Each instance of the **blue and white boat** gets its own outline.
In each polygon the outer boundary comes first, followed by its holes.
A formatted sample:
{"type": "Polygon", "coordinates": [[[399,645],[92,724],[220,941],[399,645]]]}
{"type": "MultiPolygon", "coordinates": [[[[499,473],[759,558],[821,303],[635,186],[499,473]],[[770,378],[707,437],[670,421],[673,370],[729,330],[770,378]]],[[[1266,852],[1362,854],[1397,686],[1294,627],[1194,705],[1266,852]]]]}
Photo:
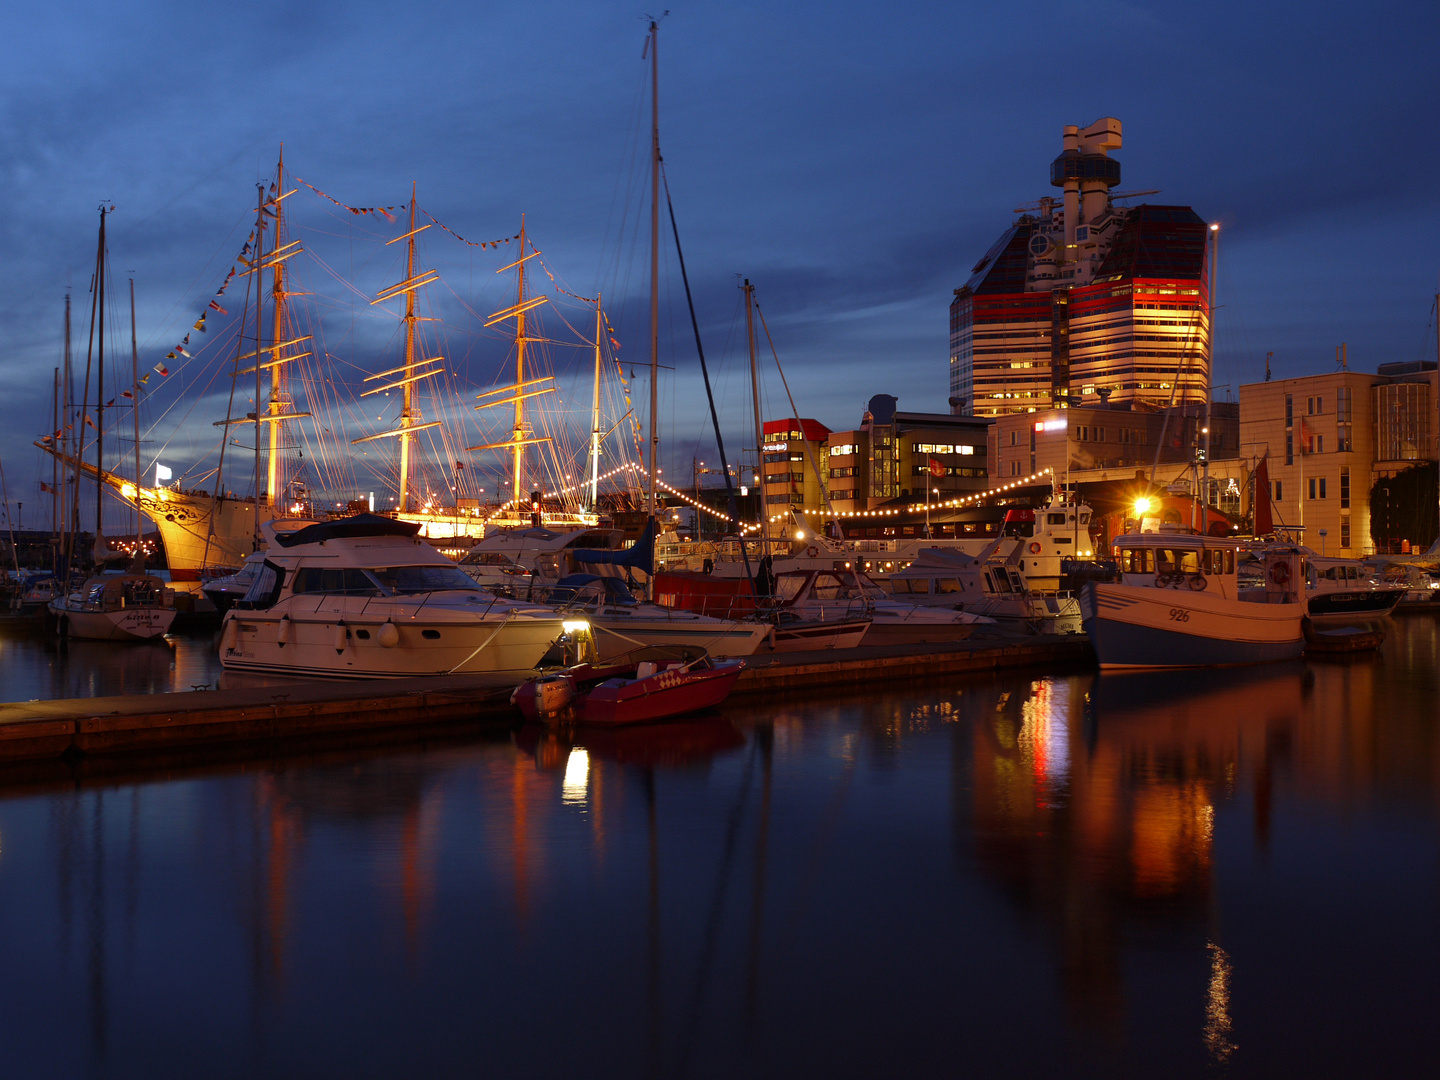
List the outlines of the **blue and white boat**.
{"type": "Polygon", "coordinates": [[[1164,532],[1126,535],[1115,540],[1114,549],[1121,571],[1118,583],[1087,582],[1080,598],[1081,619],[1103,668],[1172,668],[1239,665],[1299,658],[1305,646],[1303,620],[1307,610],[1301,594],[1305,581],[1297,552],[1266,553],[1264,589],[1246,590],[1242,597],[1235,572],[1239,544],[1221,538],[1164,532]]]}

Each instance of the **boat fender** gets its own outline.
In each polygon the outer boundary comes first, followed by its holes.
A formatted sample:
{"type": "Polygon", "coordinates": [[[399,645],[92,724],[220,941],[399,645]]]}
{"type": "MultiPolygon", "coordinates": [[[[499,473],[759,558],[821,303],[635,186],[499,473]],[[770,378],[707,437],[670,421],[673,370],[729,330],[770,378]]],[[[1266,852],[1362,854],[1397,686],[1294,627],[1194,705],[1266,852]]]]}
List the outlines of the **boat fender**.
{"type": "Polygon", "coordinates": [[[1040,542],[1032,542],[1029,546],[1028,550],[1032,555],[1041,553],[1042,548],[1040,542]]]}
{"type": "Polygon", "coordinates": [[[291,636],[291,620],[289,616],[285,615],[280,619],[277,630],[277,641],[282,648],[289,643],[291,636]]]}
{"type": "Polygon", "coordinates": [[[221,644],[223,652],[233,652],[238,642],[238,624],[236,619],[232,618],[226,621],[221,644]]]}
{"type": "Polygon", "coordinates": [[[1276,585],[1283,586],[1288,582],[1290,575],[1289,564],[1282,562],[1277,562],[1270,567],[1269,571],[1269,575],[1271,579],[1276,585]]]}
{"type": "Polygon", "coordinates": [[[398,628],[392,622],[387,621],[378,628],[377,635],[378,644],[386,648],[395,648],[399,642],[398,628]]]}
{"type": "Polygon", "coordinates": [[[818,556],[819,552],[817,547],[813,545],[807,547],[806,552],[807,556],[813,558],[818,556]]]}
{"type": "Polygon", "coordinates": [[[334,643],[335,651],[339,654],[343,653],[349,637],[349,629],[342,621],[336,625],[334,635],[334,643]]]}
{"type": "Polygon", "coordinates": [[[1207,587],[1207,581],[1203,574],[1194,574],[1189,576],[1188,583],[1190,589],[1197,592],[1204,591],[1207,587]]]}

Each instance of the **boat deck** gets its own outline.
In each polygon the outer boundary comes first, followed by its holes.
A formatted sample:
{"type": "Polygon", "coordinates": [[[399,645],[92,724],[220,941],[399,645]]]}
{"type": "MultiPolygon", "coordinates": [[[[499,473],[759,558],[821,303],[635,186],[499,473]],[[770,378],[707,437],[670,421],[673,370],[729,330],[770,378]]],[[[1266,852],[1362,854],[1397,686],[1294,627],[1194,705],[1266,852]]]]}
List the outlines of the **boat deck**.
{"type": "MultiPolygon", "coordinates": [[[[0,704],[0,761],[13,762],[247,745],[267,749],[319,739],[353,738],[368,732],[397,731],[416,735],[457,723],[507,726],[517,721],[520,713],[509,703],[509,688],[496,689],[493,676],[475,675],[359,682],[335,681],[296,681],[278,685],[159,694],[36,701],[0,704]]],[[[1074,636],[1032,637],[1014,641],[989,639],[750,656],[729,701],[753,694],[851,692],[858,686],[922,678],[939,684],[975,673],[1018,667],[1048,668],[1094,662],[1087,641],[1074,636]]]]}

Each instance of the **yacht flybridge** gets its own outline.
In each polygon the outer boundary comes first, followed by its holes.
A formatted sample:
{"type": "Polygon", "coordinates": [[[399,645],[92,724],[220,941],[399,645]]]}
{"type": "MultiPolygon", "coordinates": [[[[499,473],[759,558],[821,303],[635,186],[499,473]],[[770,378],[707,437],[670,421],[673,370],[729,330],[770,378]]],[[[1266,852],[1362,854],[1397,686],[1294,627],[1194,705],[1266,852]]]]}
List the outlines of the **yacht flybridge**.
{"type": "Polygon", "coordinates": [[[314,677],[373,678],[482,673],[495,676],[495,685],[514,685],[526,678],[557,641],[566,646],[588,636],[588,623],[582,618],[566,618],[546,607],[502,599],[484,591],[451,561],[417,537],[419,524],[365,514],[284,530],[285,522],[265,523],[267,550],[249,593],[226,614],[220,648],[221,663],[227,671],[314,677]]]}

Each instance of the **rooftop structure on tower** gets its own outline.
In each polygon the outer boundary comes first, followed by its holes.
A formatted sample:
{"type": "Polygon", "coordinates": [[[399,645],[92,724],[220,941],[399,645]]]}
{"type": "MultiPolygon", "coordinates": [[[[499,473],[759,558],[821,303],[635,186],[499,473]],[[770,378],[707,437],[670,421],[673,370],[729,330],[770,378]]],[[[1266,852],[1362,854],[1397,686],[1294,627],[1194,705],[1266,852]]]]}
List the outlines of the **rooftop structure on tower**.
{"type": "Polygon", "coordinates": [[[1051,164],[1050,181],[1061,193],[1016,209],[1017,219],[975,266],[951,304],[950,406],[953,413],[986,417],[1088,403],[1156,407],[1204,400],[1210,363],[1206,223],[1188,206],[1146,204],[1121,207],[1114,200],[1155,192],[1117,193],[1121,164],[1108,155],[1122,145],[1122,122],[1106,117],[1084,128],[1064,126],[1062,152],[1051,164]]]}

